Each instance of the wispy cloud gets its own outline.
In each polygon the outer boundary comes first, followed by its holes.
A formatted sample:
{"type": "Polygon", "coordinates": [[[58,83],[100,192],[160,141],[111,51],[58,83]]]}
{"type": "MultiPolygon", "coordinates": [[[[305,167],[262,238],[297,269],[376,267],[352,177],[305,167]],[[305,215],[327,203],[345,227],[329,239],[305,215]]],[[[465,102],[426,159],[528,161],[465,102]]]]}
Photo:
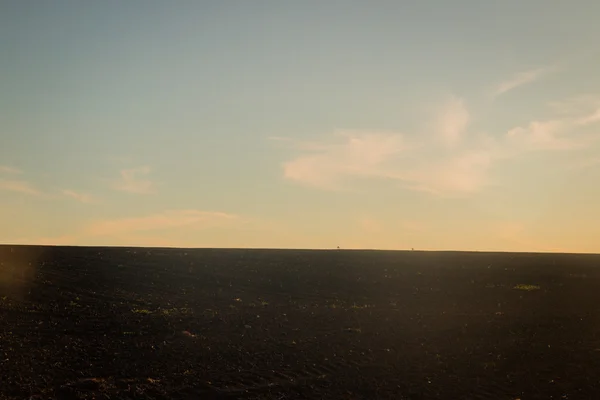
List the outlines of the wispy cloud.
{"type": "Polygon", "coordinates": [[[409,166],[397,176],[405,182],[405,187],[412,189],[442,196],[464,195],[476,192],[488,184],[487,178],[488,170],[491,164],[493,155],[484,149],[474,150],[453,156],[442,157],[441,161],[428,163],[424,162],[413,168],[409,166]]]}
{"type": "Polygon", "coordinates": [[[490,167],[499,161],[533,152],[546,151],[563,151],[583,149],[599,138],[597,134],[576,130],[583,120],[590,123],[597,117],[588,111],[569,114],[546,120],[534,120],[522,126],[515,126],[504,134],[496,135],[471,132],[469,128],[470,114],[463,100],[453,97],[436,114],[430,130],[422,134],[409,135],[397,132],[342,132],[312,142],[296,142],[290,139],[278,138],[277,143],[294,147],[299,154],[283,164],[284,178],[294,182],[323,189],[338,190],[357,186],[349,184],[351,180],[374,178],[392,180],[410,189],[446,196],[453,196],[474,193],[493,183],[489,176],[490,167]]]}
{"type": "Polygon", "coordinates": [[[541,151],[546,150],[559,151],[583,149],[587,148],[600,138],[600,136],[597,132],[581,130],[581,128],[594,122],[589,116],[575,116],[558,118],[539,121],[535,120],[524,126],[518,126],[509,130],[506,135],[506,146],[508,150],[519,153],[531,151],[541,151]]]}
{"type": "Polygon", "coordinates": [[[66,189],[62,191],[62,194],[67,197],[74,199],[82,203],[89,204],[93,204],[97,202],[97,201],[93,196],[89,194],[66,189]]]}
{"type": "Polygon", "coordinates": [[[239,217],[235,215],[221,212],[215,212],[195,210],[172,210],[141,217],[115,219],[98,221],[94,223],[86,229],[86,234],[91,235],[112,235],[165,229],[182,228],[184,227],[197,229],[208,228],[225,225],[234,221],[240,221],[239,217]]]}
{"type": "Polygon", "coordinates": [[[385,164],[392,156],[400,153],[405,147],[402,135],[390,133],[362,133],[340,132],[335,134],[329,143],[325,142],[309,144],[305,143],[296,143],[297,148],[310,152],[284,164],[284,177],[290,180],[323,188],[339,188],[339,181],[346,177],[375,177],[385,175],[385,164]]]}
{"type": "Polygon", "coordinates": [[[0,177],[0,190],[9,191],[24,194],[35,196],[41,196],[44,194],[39,190],[31,183],[25,180],[21,179],[14,179],[14,174],[15,175],[19,175],[24,174],[22,170],[9,166],[4,165],[0,165],[0,174],[5,176],[9,175],[13,176],[12,178],[4,178],[0,177]]]}
{"type": "Polygon", "coordinates": [[[452,96],[442,107],[437,110],[431,130],[423,135],[407,135],[397,132],[348,132],[338,133],[324,140],[308,143],[301,142],[295,143],[296,148],[301,154],[283,165],[285,179],[324,189],[340,189],[346,187],[345,183],[351,179],[377,178],[397,181],[410,189],[440,194],[462,193],[475,191],[485,183],[484,178],[491,159],[490,150],[483,138],[467,134],[467,129],[470,119],[470,115],[463,100],[452,96]]]}
{"type": "Polygon", "coordinates": [[[561,134],[567,126],[567,122],[563,120],[549,120],[547,121],[532,121],[526,126],[521,126],[510,129],[506,134],[508,142],[513,144],[515,149],[519,151],[532,150],[566,150],[580,147],[583,143],[575,137],[565,137],[561,134]]]}
{"type": "Polygon", "coordinates": [[[8,166],[2,165],[0,165],[0,174],[22,174],[22,171],[16,168],[8,166]]]}
{"type": "MultiPolygon", "coordinates": [[[[283,165],[285,179],[320,188],[335,190],[344,188],[348,180],[353,179],[375,178],[395,180],[412,189],[439,194],[446,193],[472,192],[484,184],[484,177],[492,158],[487,149],[465,150],[449,153],[416,140],[409,144],[402,145],[404,136],[399,134],[386,134],[358,133],[351,136],[337,137],[338,142],[329,145],[327,150],[315,154],[311,153],[301,155],[283,165]]],[[[445,140],[441,145],[445,147],[445,140]]]]}
{"type": "Polygon", "coordinates": [[[80,227],[74,231],[62,235],[38,237],[34,236],[11,240],[11,243],[47,245],[113,245],[173,247],[192,247],[198,245],[193,236],[193,231],[221,228],[227,229],[250,228],[256,229],[262,227],[261,221],[223,212],[204,211],[192,209],[188,210],[169,210],[139,217],[131,217],[97,220],[91,223],[80,227]]]}
{"type": "Polygon", "coordinates": [[[0,190],[10,191],[29,195],[36,196],[40,196],[43,194],[39,190],[35,188],[32,184],[26,181],[22,180],[18,180],[2,179],[0,177],[0,190]]]}
{"type": "Polygon", "coordinates": [[[156,192],[156,184],[146,177],[151,173],[151,168],[148,166],[135,167],[137,168],[125,169],[120,171],[120,179],[113,184],[113,188],[120,191],[137,194],[151,194],[156,192]]]}
{"type": "Polygon", "coordinates": [[[520,87],[531,83],[541,78],[551,72],[555,70],[555,68],[547,68],[540,68],[524,71],[517,73],[508,79],[498,84],[493,88],[492,92],[493,96],[499,96],[520,87]]]}

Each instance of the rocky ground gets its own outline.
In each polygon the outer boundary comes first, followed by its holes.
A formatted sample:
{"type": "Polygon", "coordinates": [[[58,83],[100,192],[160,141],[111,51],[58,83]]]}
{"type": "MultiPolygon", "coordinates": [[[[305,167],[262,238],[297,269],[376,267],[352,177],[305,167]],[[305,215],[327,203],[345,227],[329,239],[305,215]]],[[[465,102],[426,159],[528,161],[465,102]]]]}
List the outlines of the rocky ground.
{"type": "Polygon", "coordinates": [[[341,251],[217,250],[0,246],[0,399],[459,399],[591,399],[600,398],[600,256],[574,255],[341,251]]]}

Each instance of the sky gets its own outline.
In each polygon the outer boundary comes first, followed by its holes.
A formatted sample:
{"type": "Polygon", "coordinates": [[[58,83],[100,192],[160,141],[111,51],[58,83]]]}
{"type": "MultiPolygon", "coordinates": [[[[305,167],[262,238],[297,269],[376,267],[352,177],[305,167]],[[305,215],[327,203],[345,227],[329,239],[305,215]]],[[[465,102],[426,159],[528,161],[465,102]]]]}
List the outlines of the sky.
{"type": "Polygon", "coordinates": [[[187,1],[130,0],[32,2],[0,1],[0,243],[203,247],[322,248],[600,252],[600,49],[600,1],[590,0],[567,2],[540,0],[484,2],[478,0],[384,1],[187,1]]]}

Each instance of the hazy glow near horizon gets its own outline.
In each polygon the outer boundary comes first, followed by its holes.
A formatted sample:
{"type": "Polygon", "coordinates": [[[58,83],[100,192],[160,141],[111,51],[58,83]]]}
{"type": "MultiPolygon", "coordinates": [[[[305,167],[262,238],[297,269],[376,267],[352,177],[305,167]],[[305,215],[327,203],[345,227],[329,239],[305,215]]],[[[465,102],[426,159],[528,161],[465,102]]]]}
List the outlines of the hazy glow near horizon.
{"type": "Polygon", "coordinates": [[[542,0],[493,2],[462,0],[457,2],[269,1],[217,3],[210,1],[181,2],[135,1],[75,2],[61,0],[45,3],[3,2],[0,13],[0,243],[230,247],[351,248],[600,252],[600,100],[599,1],[551,3],[542,0]]]}

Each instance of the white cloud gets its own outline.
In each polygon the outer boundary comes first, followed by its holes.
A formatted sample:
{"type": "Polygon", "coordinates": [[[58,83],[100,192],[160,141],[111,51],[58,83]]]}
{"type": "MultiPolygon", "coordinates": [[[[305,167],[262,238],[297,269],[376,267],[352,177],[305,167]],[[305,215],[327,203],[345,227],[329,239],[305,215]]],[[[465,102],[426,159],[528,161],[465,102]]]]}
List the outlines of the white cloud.
{"type": "Polygon", "coordinates": [[[86,231],[87,234],[95,236],[102,235],[119,235],[131,233],[164,229],[183,228],[207,228],[225,225],[235,221],[241,221],[238,216],[221,212],[214,212],[194,210],[170,210],[164,212],[141,217],[124,218],[98,221],[89,226],[86,231]]]}
{"type": "Polygon", "coordinates": [[[518,126],[508,131],[506,136],[507,146],[512,151],[518,153],[543,150],[574,150],[587,148],[600,138],[599,134],[586,128],[595,123],[600,122],[600,96],[588,93],[574,96],[558,101],[548,102],[549,109],[553,112],[553,117],[546,120],[534,120],[523,126],[518,126]]]}
{"type": "Polygon", "coordinates": [[[340,189],[347,188],[348,179],[376,178],[394,180],[411,189],[440,194],[460,193],[476,191],[484,184],[485,173],[491,161],[487,144],[481,137],[466,136],[470,115],[462,99],[452,97],[438,111],[430,132],[417,137],[394,132],[347,132],[335,134],[327,140],[311,143],[291,142],[301,154],[283,165],[285,179],[324,189],[340,189]]]}
{"type": "Polygon", "coordinates": [[[352,179],[377,178],[395,180],[412,189],[441,194],[477,191],[484,183],[486,171],[491,161],[491,157],[486,148],[475,150],[464,149],[454,152],[444,151],[445,139],[441,143],[442,150],[430,147],[417,140],[408,143],[401,134],[385,134],[359,133],[349,136],[337,137],[338,142],[329,146],[327,151],[303,154],[284,164],[284,177],[292,181],[324,189],[343,189],[347,180],[352,179]]]}
{"type": "Polygon", "coordinates": [[[31,184],[29,182],[22,180],[18,180],[0,179],[0,190],[10,191],[25,194],[36,196],[42,195],[42,193],[31,184]]]}
{"type": "Polygon", "coordinates": [[[492,160],[492,155],[485,150],[468,152],[455,156],[451,156],[443,159],[438,162],[424,163],[420,166],[413,168],[408,167],[404,175],[400,175],[407,184],[406,186],[415,190],[423,191],[438,195],[452,195],[473,193],[478,191],[487,184],[487,172],[492,160]]]}
{"type": "Polygon", "coordinates": [[[579,130],[582,125],[581,121],[584,117],[569,117],[571,118],[554,119],[543,121],[532,121],[528,125],[516,127],[509,130],[506,135],[506,149],[515,153],[522,153],[530,151],[561,151],[583,149],[589,147],[593,142],[598,140],[600,137],[596,132],[587,132],[579,130]]]}
{"type": "Polygon", "coordinates": [[[517,88],[533,82],[539,79],[553,70],[553,68],[537,68],[539,69],[534,69],[517,73],[517,74],[495,86],[492,92],[493,96],[498,96],[506,93],[517,88]]]}
{"type": "Polygon", "coordinates": [[[533,121],[524,127],[521,126],[510,129],[506,134],[508,142],[514,145],[516,150],[552,150],[569,149],[577,147],[578,142],[570,138],[564,138],[560,136],[560,132],[565,129],[565,121],[559,120],[551,120],[547,121],[533,121]]]}
{"type": "Polygon", "coordinates": [[[74,199],[80,202],[88,204],[92,204],[96,202],[96,199],[92,196],[88,194],[79,192],[72,190],[63,190],[62,192],[64,196],[66,196],[74,199]]]}
{"type": "Polygon", "coordinates": [[[402,136],[398,134],[382,133],[358,133],[342,132],[334,135],[333,140],[328,143],[315,143],[311,145],[304,143],[297,143],[297,148],[310,152],[284,164],[284,176],[288,179],[314,186],[325,188],[337,188],[339,179],[345,177],[360,176],[364,177],[373,176],[381,176],[385,164],[388,159],[405,149],[402,136]]]}
{"type": "Polygon", "coordinates": [[[120,191],[137,194],[151,194],[156,192],[156,186],[154,182],[144,177],[150,174],[151,169],[148,165],[135,168],[120,170],[121,179],[114,183],[113,188],[120,191]]]}
{"type": "Polygon", "coordinates": [[[385,179],[394,181],[407,188],[443,196],[453,196],[474,193],[491,184],[489,173],[491,167],[497,162],[533,152],[546,151],[563,151],[583,149],[599,138],[598,134],[579,131],[582,119],[587,122],[595,121],[596,115],[581,107],[568,114],[548,120],[535,120],[522,126],[517,126],[502,135],[475,134],[468,129],[470,116],[464,102],[457,98],[451,98],[435,117],[430,131],[420,135],[408,135],[397,132],[350,132],[338,133],[318,141],[298,142],[285,138],[277,138],[277,142],[294,147],[298,155],[283,164],[283,177],[294,182],[327,190],[339,190],[354,187],[357,179],[385,179]]]}

